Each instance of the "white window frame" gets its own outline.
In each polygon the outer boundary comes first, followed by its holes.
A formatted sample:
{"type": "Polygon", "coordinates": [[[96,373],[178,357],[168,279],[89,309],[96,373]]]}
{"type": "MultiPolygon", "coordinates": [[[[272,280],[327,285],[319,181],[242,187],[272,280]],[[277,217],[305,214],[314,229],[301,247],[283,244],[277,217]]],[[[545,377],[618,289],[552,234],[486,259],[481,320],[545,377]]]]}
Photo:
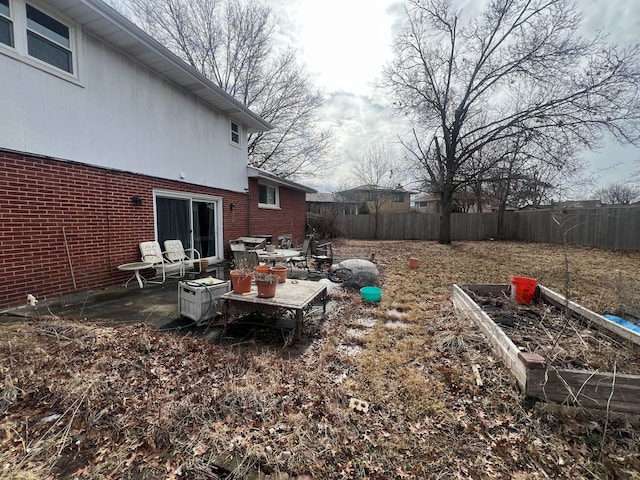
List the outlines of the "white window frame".
{"type": "Polygon", "coordinates": [[[262,181],[258,181],[258,204],[259,208],[274,209],[280,209],[280,203],[279,186],[275,184],[262,181]],[[271,204],[272,203],[260,203],[260,187],[272,188],[274,189],[275,203],[271,204]]]}
{"type": "Polygon", "coordinates": [[[405,194],[403,193],[397,193],[397,192],[393,194],[393,202],[396,203],[404,203],[405,199],[405,194]]]}
{"type": "MultiPolygon", "coordinates": [[[[13,23],[13,47],[0,42],[0,53],[68,81],[79,84],[81,77],[81,62],[79,58],[82,50],[82,30],[80,26],[57,13],[39,1],[25,0],[9,0],[10,19],[13,23]],[[27,4],[69,28],[69,47],[61,46],[71,52],[71,66],[72,72],[68,72],[36,57],[29,55],[27,34],[30,30],[27,25],[27,4]]],[[[45,36],[47,42],[51,40],[45,36]]]]}
{"type": "Polygon", "coordinates": [[[11,34],[12,46],[1,42],[0,43],[4,48],[15,48],[15,27],[14,10],[14,6],[12,0],[8,0],[9,15],[8,16],[4,14],[0,14],[0,17],[7,20],[10,24],[11,28],[11,34]]]}
{"type": "Polygon", "coordinates": [[[242,127],[240,123],[230,119],[229,126],[229,143],[233,146],[240,148],[242,143],[242,127]],[[234,136],[237,136],[237,141],[234,141],[234,136]],[[234,126],[237,127],[237,131],[234,130],[234,126]]]}

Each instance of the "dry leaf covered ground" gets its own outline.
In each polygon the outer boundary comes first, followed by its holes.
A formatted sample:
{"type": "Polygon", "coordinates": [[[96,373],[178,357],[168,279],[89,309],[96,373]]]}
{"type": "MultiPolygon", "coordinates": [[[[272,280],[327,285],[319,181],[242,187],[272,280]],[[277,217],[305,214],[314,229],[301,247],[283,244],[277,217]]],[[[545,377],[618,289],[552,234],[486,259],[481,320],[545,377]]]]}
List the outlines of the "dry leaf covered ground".
{"type": "Polygon", "coordinates": [[[310,322],[305,333],[314,340],[303,350],[272,343],[253,343],[239,347],[213,344],[200,337],[163,332],[141,325],[111,327],[48,318],[0,326],[0,477],[13,479],[66,478],[93,479],[234,478],[394,479],[399,478],[640,478],[640,433],[626,420],[572,411],[556,411],[522,398],[509,374],[471,320],[456,314],[451,303],[452,283],[508,283],[512,275],[528,276],[561,293],[568,284],[571,298],[598,313],[639,306],[640,253],[609,252],[585,248],[548,245],[499,242],[460,242],[446,247],[432,242],[341,241],[335,251],[340,258],[374,258],[382,274],[383,297],[379,304],[363,304],[358,293],[335,289],[331,312],[323,321],[310,322]],[[368,403],[364,412],[349,408],[353,397],[368,403]],[[406,261],[413,256],[420,258],[419,269],[409,269],[406,261]],[[477,385],[473,365],[478,365],[482,386],[477,385]]]}

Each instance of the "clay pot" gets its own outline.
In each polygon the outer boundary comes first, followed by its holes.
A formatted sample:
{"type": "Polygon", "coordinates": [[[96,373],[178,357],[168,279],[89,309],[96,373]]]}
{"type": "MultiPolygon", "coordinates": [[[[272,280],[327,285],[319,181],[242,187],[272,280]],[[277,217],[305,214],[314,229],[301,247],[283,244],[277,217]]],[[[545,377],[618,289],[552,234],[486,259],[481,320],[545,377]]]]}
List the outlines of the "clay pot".
{"type": "Polygon", "coordinates": [[[287,275],[287,267],[279,266],[275,266],[270,268],[270,273],[277,275],[279,278],[279,283],[283,283],[286,281],[287,275]]]}
{"type": "Polygon", "coordinates": [[[409,267],[412,268],[417,268],[419,264],[419,262],[418,258],[412,257],[409,260],[409,267]]]}
{"type": "Polygon", "coordinates": [[[238,294],[248,293],[251,291],[251,287],[254,273],[250,270],[232,270],[230,273],[231,280],[234,293],[240,293],[238,294]]]}
{"type": "Polygon", "coordinates": [[[275,296],[278,283],[279,283],[279,278],[277,275],[269,274],[256,274],[255,281],[257,288],[258,293],[257,296],[263,298],[271,298],[275,296]]]}
{"type": "Polygon", "coordinates": [[[254,271],[257,273],[266,273],[266,274],[270,273],[271,267],[268,265],[256,265],[258,266],[254,267],[254,271]]]}

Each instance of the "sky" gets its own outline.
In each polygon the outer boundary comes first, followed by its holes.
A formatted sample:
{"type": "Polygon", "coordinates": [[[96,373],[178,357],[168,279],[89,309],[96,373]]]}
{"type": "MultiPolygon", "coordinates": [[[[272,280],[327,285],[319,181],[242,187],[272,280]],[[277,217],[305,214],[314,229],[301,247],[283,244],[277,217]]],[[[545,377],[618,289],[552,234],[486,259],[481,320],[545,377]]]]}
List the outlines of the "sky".
{"type": "MultiPolygon", "coordinates": [[[[299,59],[305,66],[315,84],[325,91],[326,103],[322,110],[322,125],[334,131],[339,166],[329,178],[304,183],[326,193],[339,188],[340,179],[350,175],[350,164],[360,156],[373,139],[385,141],[393,154],[402,155],[402,150],[397,144],[397,136],[402,130],[401,121],[390,108],[390,100],[375,85],[384,65],[392,59],[391,45],[402,11],[401,1],[390,0],[268,0],[279,20],[280,33],[296,46],[299,59]]],[[[609,34],[610,40],[622,46],[640,43],[640,0],[579,0],[577,4],[585,16],[582,27],[585,34],[601,29],[609,34]]],[[[621,146],[615,143],[608,143],[596,152],[584,152],[580,156],[589,161],[600,187],[612,182],[625,182],[633,172],[640,170],[640,149],[632,146],[621,146]]],[[[466,15],[474,15],[478,10],[479,0],[457,0],[466,15]]]]}

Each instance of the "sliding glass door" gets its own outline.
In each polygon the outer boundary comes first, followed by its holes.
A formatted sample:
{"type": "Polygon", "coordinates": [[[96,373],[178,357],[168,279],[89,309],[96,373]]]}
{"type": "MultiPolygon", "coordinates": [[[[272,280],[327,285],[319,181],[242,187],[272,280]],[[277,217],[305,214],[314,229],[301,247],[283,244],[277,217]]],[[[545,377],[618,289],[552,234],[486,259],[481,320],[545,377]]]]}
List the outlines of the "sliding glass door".
{"type": "Polygon", "coordinates": [[[217,204],[213,202],[193,201],[192,206],[193,229],[194,233],[193,238],[195,247],[200,253],[203,258],[212,257],[217,257],[216,240],[216,212],[217,204]]]}
{"type": "Polygon", "coordinates": [[[191,195],[169,192],[156,192],[155,197],[157,238],[160,244],[169,239],[180,239],[186,248],[195,248],[203,258],[215,259],[219,256],[222,228],[219,213],[221,199],[213,197],[189,196],[191,195]]]}

